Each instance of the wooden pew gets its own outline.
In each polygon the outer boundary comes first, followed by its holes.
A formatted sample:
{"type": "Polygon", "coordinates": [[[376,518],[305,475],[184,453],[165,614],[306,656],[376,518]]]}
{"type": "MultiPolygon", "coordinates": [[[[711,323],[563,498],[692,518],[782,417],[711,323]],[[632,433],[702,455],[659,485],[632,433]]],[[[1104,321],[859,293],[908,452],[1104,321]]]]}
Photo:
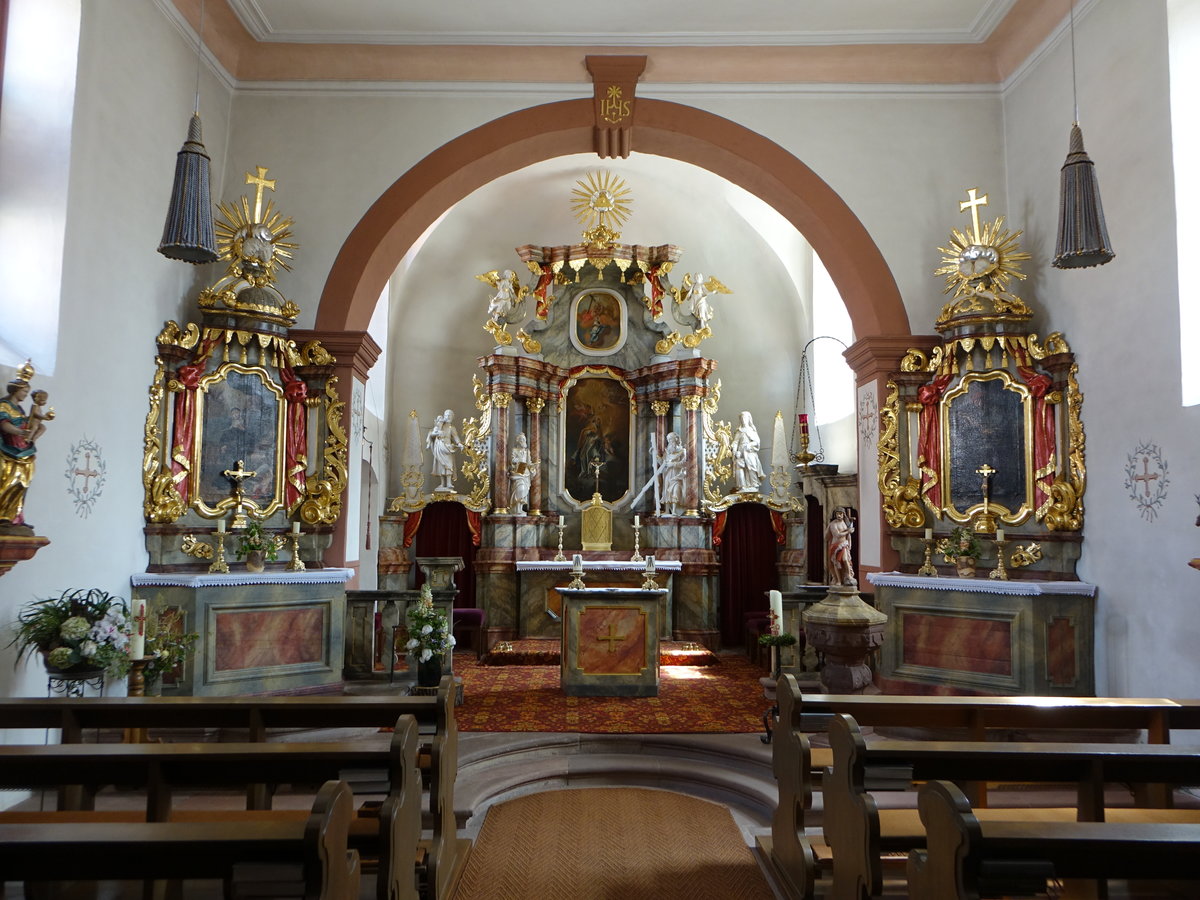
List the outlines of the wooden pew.
{"type": "MultiPolygon", "coordinates": [[[[255,744],[234,743],[102,745],[0,746],[0,788],[52,788],[68,782],[84,786],[84,797],[92,798],[98,788],[112,783],[147,793],[144,811],[93,812],[89,809],[42,812],[0,811],[0,823],[123,822],[247,822],[272,823],[305,818],[304,811],[181,810],[172,808],[171,795],[175,788],[239,788],[248,780],[275,779],[277,784],[337,780],[354,768],[387,769],[390,788],[377,818],[356,816],[350,824],[350,844],[365,857],[379,860],[378,895],[383,900],[417,900],[418,881],[416,863],[421,834],[422,784],[417,762],[418,726],[413,715],[399,717],[389,748],[365,747],[359,742],[255,744]]],[[[445,868],[437,834],[426,865],[445,868]]],[[[443,735],[433,738],[441,761],[450,757],[440,752],[443,735]]],[[[432,783],[446,773],[433,772],[432,783]]]]}
{"type": "Polygon", "coordinates": [[[69,873],[73,881],[85,873],[88,880],[131,879],[221,879],[231,883],[236,867],[248,864],[299,863],[301,875],[294,895],[315,900],[344,900],[358,896],[360,874],[358,852],[348,848],[349,823],[354,814],[352,795],[346,783],[332,780],[321,786],[311,811],[303,822],[131,823],[0,824],[0,871],[6,881],[35,885],[45,881],[47,873],[69,873]]]}
{"type": "Polygon", "coordinates": [[[844,714],[831,720],[829,734],[835,762],[823,781],[824,834],[832,855],[833,895],[837,898],[879,897],[883,891],[882,853],[908,852],[925,844],[925,830],[915,809],[879,809],[871,790],[912,790],[915,782],[940,779],[984,784],[988,781],[1076,785],[1076,805],[1053,808],[980,809],[977,817],[991,821],[1092,822],[1108,819],[1155,821],[1166,819],[1200,822],[1200,810],[1105,809],[1104,789],[1110,783],[1200,784],[1200,748],[1176,748],[1169,745],[1020,742],[882,741],[868,745],[853,718],[844,714]]]}
{"type": "Polygon", "coordinates": [[[1194,880],[1197,876],[1195,861],[1200,853],[1200,825],[1099,822],[1044,823],[985,821],[975,816],[964,793],[949,781],[933,781],[921,788],[918,800],[920,816],[928,834],[927,848],[910,852],[907,870],[910,896],[950,900],[1002,895],[1027,895],[1044,890],[1047,878],[1074,878],[1158,880],[1194,880]]]}

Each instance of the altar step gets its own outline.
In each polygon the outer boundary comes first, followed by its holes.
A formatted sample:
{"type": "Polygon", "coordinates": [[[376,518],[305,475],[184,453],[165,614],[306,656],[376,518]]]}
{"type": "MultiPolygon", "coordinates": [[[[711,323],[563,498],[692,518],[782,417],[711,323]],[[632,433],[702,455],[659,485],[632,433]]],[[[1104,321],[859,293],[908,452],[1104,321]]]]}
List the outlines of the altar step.
{"type": "MultiPolygon", "coordinates": [[[[559,665],[561,661],[561,642],[556,639],[533,638],[499,643],[480,659],[480,664],[490,666],[513,665],[559,665]]],[[[719,664],[719,658],[710,650],[700,645],[686,642],[662,641],[660,645],[659,666],[712,666],[719,664]]]]}

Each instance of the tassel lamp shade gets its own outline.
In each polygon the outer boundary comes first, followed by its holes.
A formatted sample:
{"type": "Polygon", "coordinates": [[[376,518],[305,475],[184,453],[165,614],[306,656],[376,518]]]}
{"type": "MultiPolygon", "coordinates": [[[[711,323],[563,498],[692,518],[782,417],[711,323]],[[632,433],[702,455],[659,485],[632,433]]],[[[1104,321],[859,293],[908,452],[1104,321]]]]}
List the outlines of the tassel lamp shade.
{"type": "Polygon", "coordinates": [[[1115,254],[1110,245],[1094,165],[1084,149],[1081,129],[1076,121],[1072,126],[1068,156],[1061,170],[1060,216],[1055,255],[1052,264],[1058,268],[1090,267],[1105,264],[1114,258],[1115,254]]]}
{"type": "Polygon", "coordinates": [[[189,124],[188,137],[178,154],[173,188],[162,237],[158,252],[169,258],[196,264],[210,263],[218,259],[213,223],[210,184],[210,159],[202,142],[199,113],[193,113],[189,124]]]}

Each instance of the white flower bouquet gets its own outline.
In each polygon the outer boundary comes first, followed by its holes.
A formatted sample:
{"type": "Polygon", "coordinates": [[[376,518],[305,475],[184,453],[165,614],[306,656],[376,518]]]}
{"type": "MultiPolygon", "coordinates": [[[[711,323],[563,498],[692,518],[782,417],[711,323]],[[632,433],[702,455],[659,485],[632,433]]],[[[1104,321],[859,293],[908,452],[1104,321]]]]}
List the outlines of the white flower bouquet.
{"type": "Polygon", "coordinates": [[[431,589],[426,585],[422,588],[420,600],[408,608],[406,617],[409,639],[406,644],[406,649],[414,653],[419,662],[427,662],[434,656],[442,656],[456,644],[446,617],[434,606],[431,589]]]}
{"type": "Polygon", "coordinates": [[[18,661],[27,654],[38,652],[44,654],[47,666],[64,671],[94,669],[121,674],[128,670],[127,646],[130,627],[129,612],[126,602],[99,589],[66,590],[56,598],[35,600],[22,609],[14,626],[15,634],[9,645],[18,648],[18,661]]]}

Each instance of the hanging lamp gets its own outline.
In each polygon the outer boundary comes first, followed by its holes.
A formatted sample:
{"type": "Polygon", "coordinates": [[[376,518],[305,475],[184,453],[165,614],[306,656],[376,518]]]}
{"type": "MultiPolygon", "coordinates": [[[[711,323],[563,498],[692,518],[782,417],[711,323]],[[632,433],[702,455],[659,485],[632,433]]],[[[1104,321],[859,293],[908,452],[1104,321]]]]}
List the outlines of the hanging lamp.
{"type": "Polygon", "coordinates": [[[199,86],[203,44],[204,4],[201,0],[200,24],[198,34],[197,65],[194,110],[189,123],[187,138],[178,154],[172,192],[158,252],[169,258],[195,264],[210,263],[218,259],[212,212],[210,181],[210,159],[202,142],[201,125],[199,114],[199,86]]]}
{"type": "Polygon", "coordinates": [[[1051,264],[1058,268],[1079,268],[1103,265],[1115,257],[1109,241],[1094,164],[1085,151],[1079,120],[1073,10],[1074,0],[1068,0],[1070,25],[1074,121],[1071,129],[1068,155],[1061,171],[1060,211],[1055,254],[1051,264]]]}

